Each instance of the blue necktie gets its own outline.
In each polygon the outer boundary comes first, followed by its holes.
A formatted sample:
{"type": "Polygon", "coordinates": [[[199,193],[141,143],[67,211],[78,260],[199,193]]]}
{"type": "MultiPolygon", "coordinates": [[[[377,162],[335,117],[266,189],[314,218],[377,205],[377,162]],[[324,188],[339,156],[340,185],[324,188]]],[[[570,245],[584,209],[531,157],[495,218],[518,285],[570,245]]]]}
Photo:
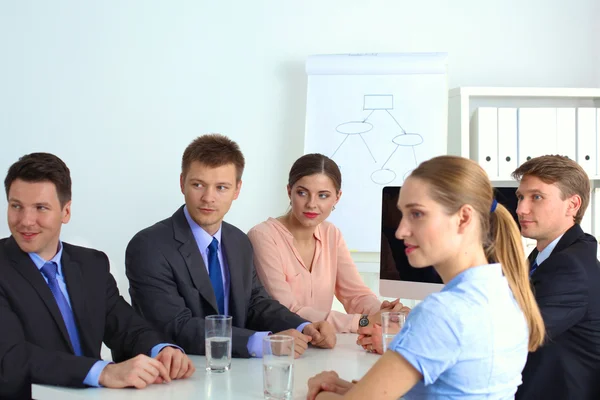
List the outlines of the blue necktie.
{"type": "Polygon", "coordinates": [[[538,266],[537,261],[534,261],[532,265],[531,264],[530,273],[530,277],[531,277],[537,268],[538,266]]]}
{"type": "Polygon", "coordinates": [[[56,277],[57,273],[57,265],[53,262],[46,262],[42,268],[41,271],[48,280],[49,287],[56,301],[66,326],[74,351],[76,356],[81,356],[82,352],[77,329],[73,312],[60,288],[56,277]]]}
{"type": "Polygon", "coordinates": [[[218,242],[216,238],[214,238],[208,247],[208,263],[210,280],[216,297],[218,308],[219,314],[224,315],[224,293],[223,280],[222,276],[221,269],[218,257],[218,242]]]}

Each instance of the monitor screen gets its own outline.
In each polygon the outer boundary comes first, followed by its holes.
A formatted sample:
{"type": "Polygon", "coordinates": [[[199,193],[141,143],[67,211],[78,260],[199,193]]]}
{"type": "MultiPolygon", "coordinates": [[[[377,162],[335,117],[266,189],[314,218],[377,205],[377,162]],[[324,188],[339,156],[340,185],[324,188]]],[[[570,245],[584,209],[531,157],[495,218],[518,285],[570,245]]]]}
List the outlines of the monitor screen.
{"type": "MultiPolygon", "coordinates": [[[[417,268],[411,267],[407,258],[403,241],[396,238],[395,234],[400,221],[401,215],[397,207],[398,199],[401,187],[384,187],[382,194],[382,213],[380,263],[380,292],[382,296],[410,299],[422,299],[429,294],[440,290],[443,286],[441,279],[433,267],[417,268]]],[[[517,205],[517,199],[515,194],[517,182],[514,187],[494,187],[495,195],[498,202],[506,207],[517,221],[516,209],[517,205]]]]}

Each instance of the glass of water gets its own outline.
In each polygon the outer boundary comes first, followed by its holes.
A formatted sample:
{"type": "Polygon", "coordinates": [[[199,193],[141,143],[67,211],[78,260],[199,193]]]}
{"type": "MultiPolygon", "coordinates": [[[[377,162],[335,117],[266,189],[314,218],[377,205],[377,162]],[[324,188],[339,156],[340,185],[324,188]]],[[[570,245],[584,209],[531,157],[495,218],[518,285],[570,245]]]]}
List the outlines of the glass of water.
{"type": "Polygon", "coordinates": [[[231,365],[231,354],[232,348],[231,344],[232,336],[232,317],[223,315],[213,315],[205,317],[205,342],[206,364],[206,370],[210,372],[224,372],[229,370],[231,365]]]}
{"type": "Polygon", "coordinates": [[[264,398],[268,400],[288,400],[292,399],[293,385],[294,342],[293,337],[281,335],[264,336],[263,343],[263,370],[264,398]]]}
{"type": "Polygon", "coordinates": [[[406,314],[402,312],[381,312],[382,334],[383,350],[384,354],[387,350],[389,345],[395,336],[399,333],[403,326],[405,322],[406,314]]]}

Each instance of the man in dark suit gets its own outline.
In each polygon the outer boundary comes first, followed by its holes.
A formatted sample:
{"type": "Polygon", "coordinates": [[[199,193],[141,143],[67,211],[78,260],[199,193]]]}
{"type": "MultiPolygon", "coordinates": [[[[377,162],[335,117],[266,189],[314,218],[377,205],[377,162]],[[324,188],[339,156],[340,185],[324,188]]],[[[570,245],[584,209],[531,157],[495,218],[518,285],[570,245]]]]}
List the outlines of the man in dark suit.
{"type": "Polygon", "coordinates": [[[61,225],[69,221],[71,214],[71,182],[69,169],[58,157],[45,153],[35,153],[24,156],[11,166],[4,182],[8,201],[8,220],[11,236],[0,241],[0,398],[30,398],[32,383],[72,386],[104,386],[114,388],[133,386],[141,388],[151,384],[190,376],[194,370],[192,363],[182,351],[166,343],[163,337],[149,326],[119,294],[115,281],[109,271],[109,263],[105,254],[99,251],[71,245],[60,241],[61,225]],[[130,359],[117,364],[100,360],[102,341],[130,359]]]}
{"type": "Polygon", "coordinates": [[[223,314],[232,315],[232,355],[238,357],[260,357],[262,353],[262,338],[272,331],[294,337],[296,356],[301,355],[310,343],[319,347],[332,348],[336,340],[334,328],[327,322],[310,323],[269,297],[256,275],[251,244],[245,233],[222,220],[240,193],[244,158],[237,144],[224,136],[213,134],[199,137],[188,146],[183,155],[180,185],[186,203],[170,217],[136,234],[127,247],[126,256],[126,271],[130,284],[130,293],[134,307],[149,321],[169,334],[173,340],[187,352],[195,354],[205,354],[205,316],[223,314]]]}
{"type": "Polygon", "coordinates": [[[579,224],[589,203],[590,193],[589,178],[583,169],[574,161],[562,156],[542,156],[526,162],[513,173],[513,177],[521,182],[517,191],[518,203],[517,212],[523,236],[537,240],[537,248],[529,255],[531,283],[546,326],[547,336],[545,344],[534,353],[530,353],[523,374],[523,382],[516,394],[516,399],[596,400],[600,398],[600,265],[597,259],[598,243],[594,237],[583,232],[579,224]]]}

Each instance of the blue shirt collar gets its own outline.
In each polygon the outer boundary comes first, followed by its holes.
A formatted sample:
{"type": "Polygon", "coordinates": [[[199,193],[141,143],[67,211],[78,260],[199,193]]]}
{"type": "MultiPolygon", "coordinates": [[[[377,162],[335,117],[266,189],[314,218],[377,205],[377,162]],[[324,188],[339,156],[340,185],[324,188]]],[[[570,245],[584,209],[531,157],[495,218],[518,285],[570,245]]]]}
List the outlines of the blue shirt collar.
{"type": "Polygon", "coordinates": [[[548,245],[543,250],[539,252],[536,258],[536,262],[538,266],[542,263],[549,257],[556,246],[564,234],[558,237],[548,245]]]}
{"type": "Polygon", "coordinates": [[[28,253],[29,256],[39,270],[41,271],[41,269],[44,265],[48,261],[56,263],[57,267],[57,274],[59,277],[62,276],[62,269],[61,260],[63,249],[62,243],[59,239],[58,251],[52,259],[48,260],[44,260],[41,256],[36,253],[28,253]]]}
{"type": "Polygon", "coordinates": [[[217,232],[216,232],[214,236],[210,235],[192,219],[186,206],[184,206],[184,214],[189,225],[192,231],[194,237],[196,241],[198,248],[202,251],[206,251],[213,239],[213,237],[217,239],[220,248],[221,242],[222,223],[217,232]]]}
{"type": "Polygon", "coordinates": [[[445,285],[442,291],[450,290],[465,281],[471,281],[481,279],[487,279],[495,277],[499,277],[503,276],[502,269],[500,263],[496,263],[492,264],[486,264],[474,267],[469,268],[456,276],[449,282],[445,285]]]}

